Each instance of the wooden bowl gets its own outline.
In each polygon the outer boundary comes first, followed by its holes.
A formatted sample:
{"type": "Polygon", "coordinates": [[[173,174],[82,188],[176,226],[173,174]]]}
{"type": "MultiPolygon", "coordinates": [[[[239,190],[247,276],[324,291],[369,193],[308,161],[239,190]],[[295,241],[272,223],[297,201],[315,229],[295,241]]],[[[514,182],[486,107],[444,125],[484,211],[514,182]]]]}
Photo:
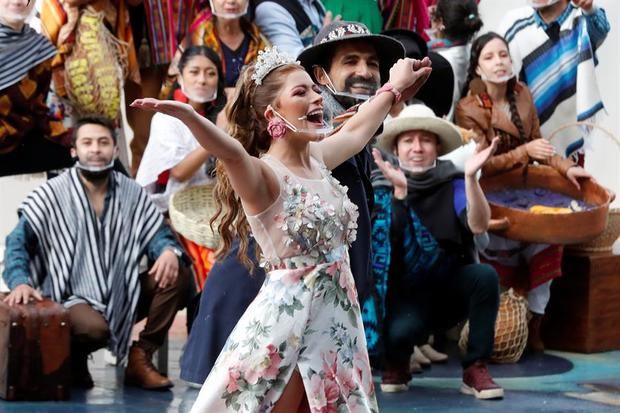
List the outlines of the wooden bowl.
{"type": "Polygon", "coordinates": [[[607,224],[610,195],[603,187],[590,180],[581,180],[581,190],[577,189],[572,183],[551,167],[539,165],[529,165],[525,174],[523,169],[512,170],[501,174],[481,178],[480,183],[484,193],[510,188],[520,189],[531,188],[543,188],[578,199],[595,206],[590,210],[565,214],[535,214],[523,209],[512,208],[489,202],[493,220],[499,220],[506,218],[508,223],[505,229],[491,229],[492,232],[503,237],[515,240],[534,243],[561,244],[575,244],[589,241],[603,232],[607,224]]]}

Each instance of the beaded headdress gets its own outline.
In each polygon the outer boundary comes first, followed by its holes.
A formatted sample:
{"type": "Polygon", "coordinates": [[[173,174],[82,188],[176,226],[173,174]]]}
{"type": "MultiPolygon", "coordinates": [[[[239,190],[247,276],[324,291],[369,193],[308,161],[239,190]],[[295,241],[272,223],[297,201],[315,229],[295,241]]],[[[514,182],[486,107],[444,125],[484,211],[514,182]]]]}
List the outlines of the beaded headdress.
{"type": "Polygon", "coordinates": [[[295,60],[287,54],[278,50],[276,46],[271,47],[273,48],[267,48],[263,50],[259,51],[255,68],[255,70],[251,77],[254,81],[256,85],[261,85],[264,78],[273,70],[283,65],[290,64],[300,64],[300,62],[295,60]]]}

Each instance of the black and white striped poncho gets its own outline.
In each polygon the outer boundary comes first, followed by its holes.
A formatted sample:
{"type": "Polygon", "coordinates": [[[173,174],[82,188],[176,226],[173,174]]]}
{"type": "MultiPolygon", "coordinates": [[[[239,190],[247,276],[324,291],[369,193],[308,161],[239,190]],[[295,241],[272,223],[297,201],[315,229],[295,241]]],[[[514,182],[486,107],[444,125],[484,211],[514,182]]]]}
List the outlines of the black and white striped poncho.
{"type": "Polygon", "coordinates": [[[34,286],[40,286],[44,294],[67,307],[80,303],[87,303],[103,315],[109,324],[111,335],[110,349],[121,361],[126,356],[132,329],[136,316],[136,309],[140,293],[139,262],[149,242],[162,225],[163,217],[140,186],[128,178],[116,172],[111,173],[109,187],[111,196],[105,215],[97,219],[76,169],[72,169],[50,180],[30,194],[19,208],[19,214],[25,217],[37,236],[39,245],[33,267],[32,278],[34,286]]]}

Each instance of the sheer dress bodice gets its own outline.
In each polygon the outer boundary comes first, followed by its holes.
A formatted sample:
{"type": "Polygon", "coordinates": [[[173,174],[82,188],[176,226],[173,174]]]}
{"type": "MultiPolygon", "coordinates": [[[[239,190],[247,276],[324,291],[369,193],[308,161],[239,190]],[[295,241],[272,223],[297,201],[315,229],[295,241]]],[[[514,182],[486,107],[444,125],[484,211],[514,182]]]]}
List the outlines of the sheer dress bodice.
{"type": "Polygon", "coordinates": [[[324,164],[311,157],[312,166],[320,171],[321,178],[313,179],[296,176],[287,167],[274,157],[267,155],[260,158],[273,169],[280,183],[280,197],[264,211],[248,218],[254,237],[262,249],[265,263],[272,268],[287,266],[288,259],[295,257],[304,257],[309,265],[334,261],[343,257],[351,243],[355,240],[357,224],[357,206],[350,201],[346,194],[348,189],[338,183],[324,164]]]}

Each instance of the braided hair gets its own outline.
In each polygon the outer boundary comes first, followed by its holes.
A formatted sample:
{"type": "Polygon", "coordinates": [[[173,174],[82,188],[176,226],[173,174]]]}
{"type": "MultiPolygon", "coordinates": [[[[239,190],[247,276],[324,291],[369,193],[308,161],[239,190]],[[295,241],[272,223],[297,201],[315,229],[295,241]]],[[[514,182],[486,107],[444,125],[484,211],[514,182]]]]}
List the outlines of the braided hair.
{"type": "MultiPolygon", "coordinates": [[[[501,40],[509,51],[509,46],[506,40],[500,35],[494,32],[488,32],[476,38],[472,44],[471,49],[467,78],[461,93],[461,97],[466,97],[470,90],[470,84],[475,80],[481,81],[479,76],[476,72],[479,63],[480,55],[485,46],[491,41],[497,39],[501,40]]],[[[517,82],[516,77],[512,77],[507,83],[506,98],[509,104],[509,110],[512,123],[518,128],[520,143],[526,143],[527,137],[522,120],[518,111],[516,103],[516,96],[515,89],[517,82]]]]}

